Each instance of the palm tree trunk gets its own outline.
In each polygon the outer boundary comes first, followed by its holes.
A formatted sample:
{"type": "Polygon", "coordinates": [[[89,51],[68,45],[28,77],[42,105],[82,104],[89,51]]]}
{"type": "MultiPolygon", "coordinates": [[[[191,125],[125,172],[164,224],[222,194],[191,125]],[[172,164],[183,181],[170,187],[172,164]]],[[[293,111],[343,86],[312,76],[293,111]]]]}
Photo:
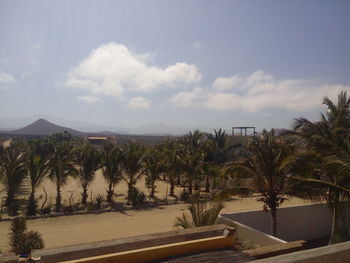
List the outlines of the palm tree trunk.
{"type": "Polygon", "coordinates": [[[328,244],[331,244],[336,242],[336,235],[338,228],[338,212],[337,205],[334,205],[332,208],[332,224],[331,235],[328,244]]]}
{"type": "Polygon", "coordinates": [[[155,181],[152,181],[151,185],[151,189],[150,198],[154,198],[155,190],[155,181]]]}
{"type": "Polygon", "coordinates": [[[82,204],[85,205],[86,205],[88,196],[87,189],[87,184],[86,184],[84,185],[83,185],[82,200],[82,204]]]}
{"type": "Polygon", "coordinates": [[[179,173],[177,176],[177,180],[176,185],[180,186],[181,184],[181,176],[179,173]]]}
{"type": "Polygon", "coordinates": [[[57,194],[56,198],[56,202],[55,207],[56,212],[59,212],[61,209],[61,193],[60,189],[59,178],[57,178],[56,189],[57,194]]]}
{"type": "Polygon", "coordinates": [[[111,183],[109,183],[109,187],[108,188],[106,201],[109,202],[111,202],[114,194],[113,184],[111,183]]]}
{"type": "Polygon", "coordinates": [[[190,175],[189,177],[189,186],[188,184],[189,195],[192,195],[192,186],[193,188],[192,183],[192,179],[190,175]]]}
{"type": "Polygon", "coordinates": [[[13,189],[11,188],[9,188],[7,192],[7,196],[6,198],[5,205],[6,207],[10,207],[13,202],[15,198],[14,197],[15,193],[13,189]]]}
{"type": "Polygon", "coordinates": [[[30,215],[35,215],[36,213],[36,207],[35,196],[35,192],[33,188],[32,191],[30,195],[29,201],[27,214],[30,215]]]}
{"type": "Polygon", "coordinates": [[[194,190],[201,190],[199,189],[199,185],[198,181],[195,181],[194,190]]]}
{"type": "Polygon", "coordinates": [[[209,176],[206,176],[206,183],[205,188],[205,192],[209,193],[210,189],[209,176]]]}
{"type": "Polygon", "coordinates": [[[277,210],[276,206],[272,206],[271,208],[270,206],[271,211],[272,223],[272,235],[276,237],[277,237],[277,210]]]}
{"type": "Polygon", "coordinates": [[[174,195],[175,181],[174,183],[175,179],[173,174],[171,174],[169,180],[170,178],[170,196],[174,196],[174,195]]]}

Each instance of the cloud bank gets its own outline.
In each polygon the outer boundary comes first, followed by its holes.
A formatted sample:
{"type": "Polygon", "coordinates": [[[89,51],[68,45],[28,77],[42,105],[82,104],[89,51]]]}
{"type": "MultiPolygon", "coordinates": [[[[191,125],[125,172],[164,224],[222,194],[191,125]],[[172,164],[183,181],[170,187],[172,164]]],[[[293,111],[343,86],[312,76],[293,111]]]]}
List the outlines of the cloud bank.
{"type": "Polygon", "coordinates": [[[17,81],[16,80],[11,74],[1,71],[0,72],[0,85],[3,84],[7,85],[12,84],[13,84],[17,81]]]}
{"type": "MultiPolygon", "coordinates": [[[[312,109],[320,106],[323,96],[334,98],[341,90],[349,90],[350,86],[326,84],[319,84],[315,80],[299,79],[279,79],[271,74],[258,70],[246,76],[236,74],[226,77],[221,76],[214,79],[211,85],[206,86],[201,83],[202,76],[199,70],[195,65],[183,62],[178,62],[166,67],[161,67],[154,64],[154,54],[150,53],[137,54],[123,45],[113,42],[108,44],[104,44],[93,50],[90,54],[67,73],[61,85],[75,89],[79,89],[90,94],[90,96],[82,96],[77,99],[89,103],[94,103],[101,101],[98,97],[109,96],[114,97],[128,107],[135,109],[145,109],[152,106],[150,105],[171,102],[173,106],[183,108],[198,107],[221,111],[237,111],[256,112],[274,108],[292,111],[303,111],[312,109]],[[162,90],[167,89],[167,98],[163,97],[153,102],[145,98],[145,94],[162,90]]],[[[0,71],[0,82],[14,82],[15,80],[12,76],[0,71]]]]}
{"type": "Polygon", "coordinates": [[[273,75],[268,74],[261,70],[259,70],[246,77],[238,75],[227,77],[219,77],[215,79],[211,87],[207,89],[200,89],[196,88],[188,92],[180,92],[172,96],[170,100],[175,106],[182,107],[198,107],[198,106],[215,110],[228,111],[240,110],[250,112],[255,112],[271,108],[276,108],[285,109],[293,111],[303,111],[319,107],[324,96],[335,98],[338,93],[343,90],[349,90],[350,86],[340,85],[318,85],[312,81],[308,80],[292,79],[278,80],[273,75]]]}
{"type": "Polygon", "coordinates": [[[91,52],[88,57],[67,73],[63,86],[84,90],[96,95],[114,96],[118,99],[125,99],[126,94],[131,91],[144,93],[164,88],[182,88],[194,83],[198,83],[201,79],[201,75],[196,66],[187,63],[179,62],[164,68],[152,65],[148,62],[152,60],[152,53],[140,54],[136,54],[123,45],[115,43],[110,43],[101,46],[91,52]]]}

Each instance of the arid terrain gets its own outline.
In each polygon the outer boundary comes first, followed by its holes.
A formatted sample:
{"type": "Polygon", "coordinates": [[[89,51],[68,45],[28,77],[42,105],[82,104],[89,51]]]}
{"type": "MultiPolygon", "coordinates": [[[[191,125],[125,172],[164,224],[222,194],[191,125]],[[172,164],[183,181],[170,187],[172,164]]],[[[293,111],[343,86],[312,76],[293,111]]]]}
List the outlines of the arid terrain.
{"type": "MultiPolygon", "coordinates": [[[[92,214],[65,216],[28,220],[28,229],[36,230],[40,232],[44,239],[46,248],[65,246],[95,241],[112,239],[164,231],[174,230],[174,223],[177,217],[181,216],[189,204],[176,204],[174,205],[165,205],[154,207],[128,210],[124,210],[120,212],[109,212],[98,214],[92,214]]],[[[256,201],[256,197],[242,198],[237,197],[225,203],[225,207],[221,212],[225,213],[240,211],[262,209],[262,203],[256,201]]],[[[77,180],[70,179],[67,184],[62,190],[64,204],[67,204],[71,193],[73,193],[73,202],[79,202],[81,190],[77,180]]],[[[55,199],[55,186],[50,180],[46,179],[39,188],[36,196],[40,198],[39,205],[43,198],[43,186],[46,190],[49,197],[49,201],[53,206],[55,199]]],[[[4,251],[8,250],[8,241],[9,221],[2,221],[0,224],[0,248],[4,251]]],[[[91,187],[93,190],[93,195],[100,193],[105,194],[106,185],[101,174],[97,173],[96,177],[91,187]]],[[[126,183],[122,181],[116,188],[116,192],[118,196],[115,200],[122,206],[126,204],[125,195],[127,191],[127,187],[126,183]]],[[[158,180],[157,185],[157,192],[156,196],[160,199],[164,199],[166,195],[168,184],[158,180]]],[[[285,202],[282,206],[292,206],[310,203],[310,201],[294,198],[285,202]]],[[[147,190],[144,185],[144,181],[142,178],[137,185],[147,194],[147,190]]],[[[176,188],[177,193],[183,188],[176,188]]],[[[1,197],[5,193],[1,191],[1,197]]]]}

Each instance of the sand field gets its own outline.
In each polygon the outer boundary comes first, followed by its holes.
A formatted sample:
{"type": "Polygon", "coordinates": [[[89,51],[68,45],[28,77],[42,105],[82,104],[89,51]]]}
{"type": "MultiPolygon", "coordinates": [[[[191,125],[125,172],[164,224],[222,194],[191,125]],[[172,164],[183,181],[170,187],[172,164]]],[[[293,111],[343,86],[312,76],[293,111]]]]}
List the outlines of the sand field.
{"type": "MultiPolygon", "coordinates": [[[[172,230],[175,229],[173,225],[177,217],[181,216],[186,209],[187,204],[177,204],[173,205],[165,205],[154,207],[120,211],[122,212],[109,212],[98,214],[92,214],[65,216],[27,220],[28,229],[40,231],[44,239],[46,248],[50,248],[102,240],[112,239],[139,235],[172,230]]],[[[256,197],[242,198],[237,197],[228,202],[225,202],[225,208],[221,211],[224,213],[262,209],[262,203],[256,201],[256,197]]],[[[78,181],[71,178],[62,190],[63,202],[67,204],[72,193],[74,202],[80,202],[81,192],[78,181]]],[[[43,198],[43,188],[44,186],[49,196],[49,201],[54,206],[55,198],[55,186],[49,179],[45,179],[41,186],[40,186],[36,195],[39,200],[39,205],[43,198]]],[[[4,251],[8,250],[8,234],[10,221],[0,221],[0,249],[4,251]]],[[[105,194],[106,184],[99,170],[91,187],[93,195],[100,193],[105,194]]],[[[116,186],[117,202],[121,205],[125,204],[125,195],[127,191],[127,187],[126,183],[122,181],[116,186]]],[[[168,184],[162,181],[158,181],[156,196],[160,199],[164,199],[169,188],[168,184]]],[[[310,201],[294,198],[287,201],[283,204],[284,207],[289,206],[302,205],[310,203],[310,201]]],[[[144,185],[144,180],[142,177],[137,184],[147,194],[147,189],[144,185]]],[[[176,194],[183,189],[176,187],[176,194]]],[[[24,191],[24,195],[29,195],[29,193],[24,191]]],[[[89,195],[92,193],[89,189],[89,195]]],[[[5,192],[1,192],[2,196],[5,192]]]]}

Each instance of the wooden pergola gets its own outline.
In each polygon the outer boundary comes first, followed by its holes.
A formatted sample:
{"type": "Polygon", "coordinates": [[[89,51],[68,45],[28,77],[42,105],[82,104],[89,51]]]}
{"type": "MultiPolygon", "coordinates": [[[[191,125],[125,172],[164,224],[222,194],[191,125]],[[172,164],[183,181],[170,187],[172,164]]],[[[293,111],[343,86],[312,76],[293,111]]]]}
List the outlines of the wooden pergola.
{"type": "Polygon", "coordinates": [[[255,136],[256,132],[256,130],[255,132],[256,127],[238,126],[240,127],[232,127],[232,134],[233,136],[237,135],[241,136],[245,136],[249,135],[249,130],[252,130],[253,133],[251,135],[255,136]],[[238,132],[235,132],[236,131],[238,132]]]}

